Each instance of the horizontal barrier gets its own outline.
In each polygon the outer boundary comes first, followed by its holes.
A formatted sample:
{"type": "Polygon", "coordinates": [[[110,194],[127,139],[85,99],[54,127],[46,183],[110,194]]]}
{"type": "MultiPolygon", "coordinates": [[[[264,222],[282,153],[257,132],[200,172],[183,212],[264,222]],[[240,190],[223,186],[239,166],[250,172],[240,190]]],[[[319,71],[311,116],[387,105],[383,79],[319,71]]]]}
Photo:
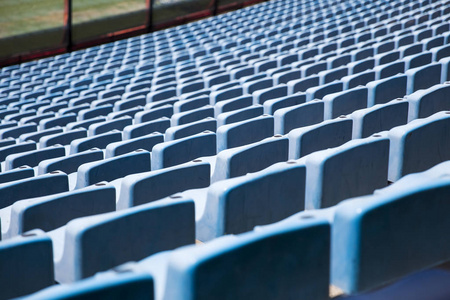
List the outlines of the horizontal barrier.
{"type": "Polygon", "coordinates": [[[4,37],[0,37],[0,67],[17,64],[32,60],[56,55],[123,39],[183,24],[255,4],[266,0],[235,1],[231,0],[217,0],[183,1],[161,4],[151,0],[145,0],[145,9],[100,18],[82,22],[73,21],[73,13],[72,0],[64,0],[64,19],[64,23],[57,27],[4,37]]]}

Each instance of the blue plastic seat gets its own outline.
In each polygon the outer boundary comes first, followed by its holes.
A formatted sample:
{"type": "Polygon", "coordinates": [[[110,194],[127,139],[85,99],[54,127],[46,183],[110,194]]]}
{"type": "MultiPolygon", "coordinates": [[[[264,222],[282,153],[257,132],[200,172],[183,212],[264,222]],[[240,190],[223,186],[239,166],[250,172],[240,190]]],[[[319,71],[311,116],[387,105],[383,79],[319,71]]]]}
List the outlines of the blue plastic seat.
{"type": "Polygon", "coordinates": [[[289,159],[297,159],[311,153],[329,148],[337,147],[347,142],[352,139],[352,120],[344,116],[340,117],[340,118],[329,120],[313,125],[291,130],[288,135],[289,141],[289,159]]]}
{"type": "Polygon", "coordinates": [[[61,157],[65,155],[65,148],[61,146],[52,146],[54,147],[43,148],[41,149],[28,151],[20,153],[12,154],[8,155],[5,160],[5,171],[11,170],[23,165],[27,165],[32,167],[36,167],[41,161],[58,157],[61,157]]]}
{"type": "Polygon", "coordinates": [[[140,205],[158,200],[167,197],[176,193],[191,189],[204,188],[209,186],[210,182],[210,164],[207,162],[203,162],[200,158],[193,161],[183,164],[154,171],[131,175],[124,177],[121,184],[120,193],[117,203],[118,210],[140,205]]]}
{"type": "Polygon", "coordinates": [[[443,214],[446,204],[446,196],[448,192],[449,182],[447,177],[448,163],[443,163],[428,171],[406,176],[387,188],[378,191],[373,195],[351,199],[343,202],[336,207],[333,220],[331,276],[332,283],[347,293],[360,293],[386,284],[406,275],[440,264],[448,259],[447,242],[439,232],[441,228],[445,228],[447,218],[443,214]],[[370,228],[376,228],[375,235],[370,228]],[[381,221],[386,226],[379,226],[381,221]],[[379,245],[374,248],[368,245],[379,245]],[[405,228],[404,223],[410,224],[405,228]]]}
{"type": "Polygon", "coordinates": [[[122,140],[121,133],[114,129],[113,131],[90,137],[75,139],[70,144],[70,154],[73,154],[85,151],[92,148],[96,147],[101,149],[105,149],[109,143],[117,142],[122,140]]]}
{"type": "MultiPolygon", "coordinates": [[[[38,131],[38,127],[34,124],[30,124],[28,125],[23,125],[9,128],[1,129],[0,130],[0,139],[13,138],[17,138],[21,135],[24,134],[38,131]]],[[[6,116],[5,121],[7,118],[6,116]]]]}
{"type": "Polygon", "coordinates": [[[214,113],[216,117],[220,114],[226,112],[228,112],[232,111],[251,106],[253,104],[253,100],[252,96],[248,95],[244,95],[246,96],[238,96],[234,98],[223,100],[219,102],[214,105],[214,113]]]}
{"type": "Polygon", "coordinates": [[[405,71],[405,63],[402,61],[395,61],[393,62],[378,66],[373,69],[375,72],[376,76],[375,80],[383,79],[389,77],[394,76],[398,74],[406,72],[405,71]]]}
{"type": "Polygon", "coordinates": [[[36,143],[35,143],[31,141],[21,143],[17,144],[4,143],[2,147],[0,149],[0,161],[4,161],[8,155],[20,153],[28,151],[37,150],[36,143]]]}
{"type": "Polygon", "coordinates": [[[276,98],[269,100],[265,101],[263,105],[264,109],[264,113],[271,115],[274,115],[275,111],[279,109],[296,105],[301,104],[306,102],[306,95],[303,93],[298,93],[284,97],[276,98]]]}
{"type": "Polygon", "coordinates": [[[358,109],[362,109],[367,107],[368,97],[368,89],[362,86],[343,91],[337,93],[329,94],[323,98],[324,106],[324,119],[332,119],[336,118],[340,116],[349,114],[358,109]]]}
{"type": "Polygon", "coordinates": [[[128,299],[133,300],[144,299],[153,300],[155,296],[154,289],[154,282],[152,276],[145,274],[138,274],[116,270],[117,273],[111,276],[103,276],[100,278],[96,277],[78,281],[71,284],[61,285],[57,285],[47,288],[23,298],[28,300],[45,299],[66,299],[79,300],[84,299],[111,300],[128,299]]]}
{"type": "Polygon", "coordinates": [[[274,137],[270,137],[257,142],[252,143],[238,147],[221,151],[215,158],[214,169],[212,177],[212,182],[239,176],[258,171],[278,162],[285,161],[288,159],[288,139],[280,135],[275,135],[274,137]]]}
{"type": "Polygon", "coordinates": [[[448,45],[442,45],[444,46],[436,47],[430,50],[432,54],[433,57],[432,58],[433,61],[438,61],[442,59],[442,58],[449,57],[450,55],[450,46],[448,45]]]}
{"type": "Polygon", "coordinates": [[[219,127],[223,125],[229,124],[242,121],[260,116],[264,114],[264,111],[263,106],[259,105],[253,105],[248,107],[247,107],[228,112],[222,113],[217,116],[217,126],[219,127]]]}
{"type": "Polygon", "coordinates": [[[253,103],[256,104],[262,104],[266,101],[271,99],[283,97],[288,95],[288,89],[286,85],[282,84],[276,86],[263,89],[255,91],[252,95],[253,97],[253,103]]]}
{"type": "Polygon", "coordinates": [[[261,116],[230,124],[221,126],[217,130],[217,152],[227,149],[244,145],[261,140],[274,135],[274,117],[267,115],[263,115],[261,116]]]}
{"type": "Polygon", "coordinates": [[[134,121],[135,119],[135,123],[141,123],[158,119],[162,117],[166,117],[170,118],[173,114],[173,105],[167,104],[162,105],[162,106],[154,108],[147,110],[147,109],[142,112],[138,112],[135,116],[134,121]]]}
{"type": "Polygon", "coordinates": [[[353,139],[361,138],[365,138],[373,134],[391,129],[397,126],[403,125],[408,122],[408,118],[409,102],[402,98],[399,98],[384,104],[378,104],[368,108],[355,111],[350,116],[353,121],[353,139]]]}
{"type": "Polygon", "coordinates": [[[121,155],[135,151],[141,149],[145,150],[150,152],[155,145],[164,141],[164,135],[160,133],[154,132],[153,133],[146,135],[121,141],[108,144],[105,150],[105,158],[108,158],[121,155]]]}
{"type": "Polygon", "coordinates": [[[34,169],[28,166],[22,166],[10,171],[5,171],[0,173],[0,183],[5,183],[9,182],[23,179],[27,178],[34,177],[35,174],[34,169]]]}
{"type": "MultiPolygon", "coordinates": [[[[68,123],[66,126],[67,131],[81,128],[87,130],[91,124],[99,123],[105,121],[106,121],[106,117],[102,116],[98,117],[95,117],[91,119],[68,123]]],[[[86,134],[87,136],[87,131],[86,134]]]]}
{"type": "Polygon", "coordinates": [[[131,139],[141,137],[147,135],[149,133],[158,132],[162,133],[166,131],[170,126],[170,120],[166,117],[161,117],[161,118],[154,120],[127,126],[123,130],[123,139],[131,139]]]}
{"type": "Polygon", "coordinates": [[[314,100],[305,103],[291,106],[284,108],[278,109],[274,114],[274,128],[275,134],[287,134],[292,130],[300,127],[307,126],[319,123],[324,120],[324,102],[319,100],[314,100]]]}
{"type": "Polygon", "coordinates": [[[386,103],[394,99],[399,98],[403,98],[407,93],[407,76],[400,74],[390,77],[370,82],[367,86],[369,92],[368,97],[368,107],[378,104],[386,103]]]}
{"type": "Polygon", "coordinates": [[[20,180],[8,182],[0,184],[0,196],[1,194],[0,209],[11,205],[18,200],[55,194],[68,191],[69,187],[68,182],[68,178],[65,173],[58,171],[54,171],[47,174],[34,177],[25,178],[20,180]]]}
{"type": "Polygon", "coordinates": [[[203,95],[192,99],[180,101],[175,102],[173,106],[174,113],[179,113],[196,109],[205,106],[209,104],[209,96],[205,95],[203,95]]]}
{"type": "Polygon", "coordinates": [[[217,121],[212,117],[208,117],[201,120],[188,123],[183,125],[173,126],[167,129],[165,133],[165,141],[169,141],[179,139],[206,131],[216,132],[217,125],[217,121]]]}
{"type": "Polygon", "coordinates": [[[210,117],[214,117],[214,109],[212,106],[208,105],[201,108],[199,108],[195,110],[178,113],[173,114],[171,117],[171,126],[183,125],[189,123],[201,120],[210,117]]]}
{"type": "Polygon", "coordinates": [[[170,198],[125,210],[80,218],[70,221],[67,225],[49,233],[52,238],[54,247],[55,271],[55,279],[61,283],[67,283],[89,277],[100,271],[109,269],[126,262],[139,260],[158,252],[168,250],[189,244],[193,244],[195,240],[195,230],[194,207],[192,200],[179,197],[170,198]],[[93,244],[100,244],[105,247],[93,247],[93,244]]]}
{"type": "Polygon", "coordinates": [[[0,242],[0,281],[3,287],[0,293],[1,299],[7,299],[14,298],[38,291],[54,284],[53,256],[52,247],[52,243],[49,237],[45,235],[42,231],[37,230],[26,233],[22,236],[0,242]]]}
{"type": "Polygon", "coordinates": [[[437,84],[441,83],[441,73],[442,65],[439,63],[431,63],[424,66],[419,67],[410,69],[404,73],[407,77],[407,94],[410,94],[420,89],[425,89],[437,84]]]}
{"type": "Polygon", "coordinates": [[[403,59],[405,62],[405,69],[410,69],[415,68],[429,64],[432,62],[432,53],[430,52],[423,52],[425,53],[421,53],[413,55],[408,56],[403,59]]]}
{"type": "Polygon", "coordinates": [[[79,121],[92,119],[95,118],[102,116],[106,116],[113,111],[113,105],[109,104],[102,104],[94,106],[96,104],[91,104],[92,108],[88,109],[82,110],[78,113],[78,119],[79,121]]]}
{"type": "Polygon", "coordinates": [[[24,232],[38,228],[44,231],[50,231],[65,225],[72,219],[113,211],[116,209],[116,195],[115,188],[103,182],[97,185],[83,189],[41,197],[21,200],[14,203],[10,208],[11,214],[7,217],[9,226],[2,228],[2,234],[3,238],[11,238],[24,232]]]}
{"type": "Polygon", "coordinates": [[[121,131],[125,127],[132,124],[132,118],[128,117],[121,117],[123,118],[112,120],[110,120],[98,123],[93,124],[89,126],[88,134],[89,136],[93,136],[108,132],[115,129],[121,131]]]}
{"type": "Polygon", "coordinates": [[[275,299],[279,297],[286,299],[324,299],[328,297],[329,247],[330,228],[326,221],[322,220],[305,220],[302,224],[288,227],[251,232],[235,236],[226,236],[201,246],[190,246],[177,249],[165,257],[149,258],[138,263],[135,269],[151,270],[151,266],[161,260],[167,259],[168,269],[167,274],[156,273],[168,279],[160,279],[165,283],[163,296],[175,300],[187,299],[188,300],[213,298],[220,299],[224,294],[236,299],[244,299],[248,297],[258,299],[275,299]],[[218,285],[211,282],[210,278],[220,278],[235,288],[231,289],[226,285],[218,285]],[[279,272],[280,276],[269,288],[266,284],[274,274],[279,272]],[[187,257],[193,258],[185,264],[179,263],[187,257]],[[291,259],[278,259],[282,257],[291,259]]]}
{"type": "Polygon", "coordinates": [[[103,181],[111,181],[132,174],[150,171],[151,162],[150,164],[150,152],[142,150],[137,150],[133,152],[115,157],[107,158],[103,160],[91,162],[83,164],[78,168],[77,177],[76,189],[82,188],[103,181]]]}
{"type": "Polygon", "coordinates": [[[395,182],[403,176],[411,173],[420,172],[432,167],[437,164],[449,159],[447,150],[450,146],[447,139],[443,137],[448,130],[450,122],[450,116],[447,111],[443,111],[426,118],[414,120],[405,125],[397,127],[389,131],[390,147],[389,180],[395,182]]]}
{"type": "Polygon", "coordinates": [[[236,234],[251,230],[254,226],[268,224],[285,218],[304,209],[305,184],[306,170],[304,165],[293,162],[282,162],[253,173],[216,182],[207,189],[205,196],[200,196],[201,191],[186,191],[185,195],[191,195],[196,202],[197,221],[196,236],[200,241],[207,241],[225,234],[236,234]],[[206,196],[206,200],[200,199],[206,196]]]}
{"type": "Polygon", "coordinates": [[[39,131],[37,132],[24,134],[19,137],[18,140],[19,142],[30,141],[39,142],[39,140],[43,137],[55,134],[62,133],[64,129],[57,127],[49,129],[39,131]]]}
{"type": "Polygon", "coordinates": [[[387,186],[388,182],[389,152],[389,140],[386,134],[379,133],[364,139],[350,141],[338,147],[312,153],[299,160],[305,163],[307,169],[305,205],[306,209],[314,209],[330,207],[348,198],[370,194],[376,189],[387,186]],[[351,182],[353,184],[345,184],[351,182]]]}
{"type": "Polygon", "coordinates": [[[313,87],[308,88],[305,92],[306,94],[306,101],[310,101],[316,99],[321,99],[327,95],[330,94],[342,91],[343,89],[343,82],[339,81],[336,81],[324,84],[313,87]]]}
{"type": "Polygon", "coordinates": [[[418,118],[425,118],[430,116],[437,112],[446,110],[450,110],[449,99],[450,101],[450,85],[446,83],[444,84],[435,85],[427,89],[417,91],[412,94],[408,96],[409,110],[408,120],[411,121],[418,118]]]}
{"type": "MultiPolygon", "coordinates": [[[[322,85],[330,83],[334,81],[342,79],[343,77],[348,75],[348,68],[344,66],[345,67],[340,67],[329,70],[325,70],[318,73],[318,74],[320,78],[320,84],[322,85]]],[[[317,97],[315,98],[319,98],[321,97],[317,97]]]]}
{"type": "Polygon", "coordinates": [[[153,147],[152,151],[151,170],[157,170],[188,162],[197,158],[205,156],[216,155],[216,134],[207,130],[205,132],[184,138],[179,139],[158,144],[153,147]]]}

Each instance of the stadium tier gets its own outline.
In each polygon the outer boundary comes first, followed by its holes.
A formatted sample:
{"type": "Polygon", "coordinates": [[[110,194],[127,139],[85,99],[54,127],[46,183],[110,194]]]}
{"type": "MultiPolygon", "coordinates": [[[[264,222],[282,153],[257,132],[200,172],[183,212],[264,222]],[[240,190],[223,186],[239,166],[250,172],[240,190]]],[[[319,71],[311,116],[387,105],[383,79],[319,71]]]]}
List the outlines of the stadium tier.
{"type": "Polygon", "coordinates": [[[450,299],[450,239],[447,235],[450,210],[450,0],[272,0],[243,9],[145,35],[0,69],[0,208],[1,230],[0,253],[0,299],[154,299],[158,300],[261,299],[450,299]]]}

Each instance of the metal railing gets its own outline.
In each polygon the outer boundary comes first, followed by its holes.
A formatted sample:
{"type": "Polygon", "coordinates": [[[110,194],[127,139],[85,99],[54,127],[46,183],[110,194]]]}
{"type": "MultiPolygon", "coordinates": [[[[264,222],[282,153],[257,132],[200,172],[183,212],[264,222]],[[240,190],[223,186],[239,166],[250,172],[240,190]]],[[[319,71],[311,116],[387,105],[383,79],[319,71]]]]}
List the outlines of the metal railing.
{"type": "Polygon", "coordinates": [[[35,31],[23,35],[9,36],[0,38],[0,60],[0,67],[81,49],[134,36],[190,22],[265,1],[268,0],[236,0],[232,2],[228,0],[185,0],[179,1],[157,0],[145,0],[145,9],[126,14],[119,14],[103,18],[94,19],[83,23],[74,22],[74,13],[73,0],[64,0],[64,7],[63,26],[46,30],[35,31]],[[117,30],[116,29],[130,20],[136,24],[136,20],[144,20],[136,26],[117,30]],[[41,36],[51,36],[50,42],[40,44],[41,36]],[[94,28],[101,33],[96,35],[94,28]],[[88,35],[94,30],[93,36],[88,35]]]}

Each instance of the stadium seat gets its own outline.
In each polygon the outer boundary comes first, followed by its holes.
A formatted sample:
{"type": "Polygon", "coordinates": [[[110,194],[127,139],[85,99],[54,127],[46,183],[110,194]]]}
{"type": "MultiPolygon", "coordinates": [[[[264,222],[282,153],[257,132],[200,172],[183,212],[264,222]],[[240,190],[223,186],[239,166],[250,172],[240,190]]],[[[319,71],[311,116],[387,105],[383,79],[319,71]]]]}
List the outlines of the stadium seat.
{"type": "Polygon", "coordinates": [[[69,299],[78,300],[85,299],[112,300],[127,299],[134,300],[143,299],[154,300],[154,282],[152,276],[145,274],[138,274],[116,270],[114,275],[108,275],[100,277],[89,278],[75,282],[71,284],[57,285],[47,288],[23,298],[28,300],[45,299],[69,299]]]}
{"type": "Polygon", "coordinates": [[[108,132],[114,130],[122,131],[126,126],[132,125],[132,118],[128,117],[123,117],[123,118],[111,120],[106,121],[93,124],[89,126],[88,133],[89,136],[93,136],[108,132]]]}
{"type": "Polygon", "coordinates": [[[406,94],[411,94],[416,91],[420,89],[425,89],[437,84],[441,83],[441,71],[442,65],[439,63],[431,63],[426,65],[411,69],[410,69],[404,73],[407,77],[407,90],[406,94]]]}
{"type": "Polygon", "coordinates": [[[5,162],[5,172],[19,167],[23,165],[27,165],[32,167],[36,167],[41,161],[54,158],[61,157],[65,155],[65,148],[61,146],[51,146],[53,147],[44,148],[36,150],[33,150],[15,154],[11,154],[6,157],[5,162]]]}
{"type": "Polygon", "coordinates": [[[339,118],[325,121],[317,124],[291,130],[288,135],[289,141],[289,159],[296,159],[320,150],[337,147],[347,142],[352,139],[352,128],[353,124],[352,119],[342,116],[339,118]]]}
{"type": "Polygon", "coordinates": [[[227,100],[223,100],[219,102],[214,105],[215,115],[216,118],[219,114],[236,110],[251,106],[253,102],[253,100],[251,96],[247,95],[243,96],[239,96],[227,100]]]}
{"type": "Polygon", "coordinates": [[[353,121],[353,139],[364,138],[368,137],[373,134],[391,129],[397,126],[403,125],[408,122],[408,117],[409,101],[403,98],[398,98],[384,104],[378,104],[365,109],[357,110],[350,115],[353,121]]]}
{"type": "Polygon", "coordinates": [[[72,130],[80,128],[87,130],[91,124],[99,123],[105,121],[106,119],[106,117],[101,116],[99,117],[95,117],[91,119],[74,122],[69,123],[66,125],[66,129],[68,130],[72,130]]]}
{"type": "Polygon", "coordinates": [[[164,135],[156,132],[139,137],[118,142],[108,144],[105,150],[105,158],[109,158],[125,154],[141,149],[151,152],[153,147],[157,144],[164,142],[164,135]]]}
{"type": "Polygon", "coordinates": [[[139,173],[150,171],[150,152],[143,150],[137,150],[133,152],[110,158],[106,158],[103,160],[91,162],[83,164],[78,168],[77,177],[76,190],[103,181],[112,181],[130,174],[139,173]]]}
{"type": "Polygon", "coordinates": [[[170,126],[170,120],[166,117],[161,117],[161,118],[154,120],[149,121],[145,121],[145,122],[127,126],[123,130],[123,138],[126,140],[141,137],[149,134],[155,132],[164,133],[170,126]]]}
{"type": "Polygon", "coordinates": [[[415,68],[429,64],[432,62],[432,53],[430,52],[423,52],[425,53],[420,53],[406,57],[403,59],[405,62],[405,70],[407,70],[415,68]]]}
{"type": "Polygon", "coordinates": [[[196,110],[173,114],[171,118],[171,127],[173,127],[178,125],[182,125],[190,123],[204,119],[208,117],[214,117],[214,109],[213,107],[208,105],[208,106],[203,107],[196,110]]]}
{"type": "Polygon", "coordinates": [[[274,135],[274,117],[267,115],[262,115],[254,118],[221,126],[217,129],[217,152],[227,149],[244,145],[261,140],[274,135]]]}
{"type": "Polygon", "coordinates": [[[207,190],[197,190],[187,191],[182,193],[193,198],[195,202],[197,215],[196,236],[201,241],[207,241],[225,234],[236,234],[251,230],[254,226],[267,224],[278,221],[304,209],[305,181],[305,165],[290,161],[276,164],[257,172],[213,183],[207,190]]]}
{"type": "Polygon", "coordinates": [[[33,230],[13,239],[5,240],[0,243],[0,282],[4,288],[1,289],[0,296],[3,299],[15,298],[39,291],[39,290],[50,286],[54,284],[53,256],[52,253],[52,243],[49,237],[39,230],[33,230]]]}
{"type": "Polygon", "coordinates": [[[0,185],[0,194],[2,195],[0,204],[0,208],[3,208],[13,204],[16,201],[24,199],[43,196],[68,191],[69,188],[67,175],[59,171],[55,171],[53,172],[35,177],[30,177],[15,181],[7,182],[0,185]]]}
{"type": "Polygon", "coordinates": [[[194,206],[191,200],[177,196],[176,198],[167,198],[163,200],[120,211],[79,218],[71,221],[66,225],[48,233],[53,241],[55,268],[55,280],[61,283],[68,283],[92,276],[99,271],[103,271],[132,260],[136,261],[158,252],[194,243],[195,237],[194,206]],[[104,247],[93,247],[95,243],[104,247]]]}
{"type": "Polygon", "coordinates": [[[380,104],[385,103],[397,98],[403,98],[407,93],[407,76],[400,74],[386,78],[370,82],[366,85],[368,89],[368,108],[376,104],[380,104]]]}
{"type": "Polygon", "coordinates": [[[157,170],[188,162],[197,158],[205,156],[216,155],[216,134],[206,130],[205,132],[184,138],[179,139],[158,144],[153,147],[152,151],[151,170],[157,170]]]}
{"type": "Polygon", "coordinates": [[[170,141],[186,137],[206,131],[216,132],[217,126],[217,122],[214,118],[210,117],[205,117],[207,118],[197,121],[195,121],[181,125],[173,126],[167,129],[164,136],[166,141],[170,141]]]}
{"type": "Polygon", "coordinates": [[[364,139],[350,141],[338,147],[315,152],[300,159],[300,162],[304,162],[307,168],[305,205],[306,209],[314,209],[330,207],[345,199],[372,193],[376,189],[387,186],[388,182],[388,167],[390,167],[389,154],[389,139],[386,133],[380,133],[364,139]]]}
{"type": "Polygon", "coordinates": [[[210,297],[217,299],[221,298],[225,295],[238,299],[254,298],[275,299],[279,297],[286,299],[324,299],[328,298],[329,270],[329,247],[330,228],[326,221],[322,220],[306,220],[295,226],[251,232],[235,236],[230,235],[223,237],[204,245],[194,246],[187,246],[176,250],[164,257],[150,257],[129,268],[152,271],[156,263],[166,264],[167,273],[157,272],[155,276],[160,276],[165,285],[161,287],[164,299],[206,299],[210,297]],[[227,285],[221,285],[215,284],[210,280],[219,278],[230,284],[232,289],[227,285]],[[269,286],[265,284],[275,273],[279,274],[278,280],[269,286]],[[187,256],[193,258],[188,262],[182,263],[187,256]]]}
{"type": "MultiPolygon", "coordinates": [[[[300,92],[306,92],[309,88],[316,87],[319,85],[319,80],[320,80],[318,75],[313,75],[305,77],[304,77],[287,82],[288,90],[288,94],[291,95],[300,92]]],[[[311,98],[307,98],[308,102],[311,98]]]]}
{"type": "Polygon", "coordinates": [[[261,170],[277,162],[286,161],[288,158],[288,139],[280,135],[275,135],[275,136],[261,140],[261,141],[221,151],[216,155],[214,163],[214,171],[212,177],[212,182],[243,175],[261,170]]]}
{"type": "Polygon", "coordinates": [[[304,103],[283,108],[279,109],[274,113],[274,128],[275,134],[287,134],[292,130],[296,128],[307,126],[319,123],[324,120],[324,102],[318,99],[304,103]]]}
{"type": "Polygon", "coordinates": [[[28,166],[21,166],[13,170],[1,172],[0,175],[0,183],[5,183],[9,182],[23,179],[33,177],[35,176],[35,172],[34,169],[28,166]]]}
{"type": "Polygon", "coordinates": [[[425,172],[408,175],[401,179],[391,186],[378,191],[373,195],[351,199],[343,202],[335,208],[332,230],[332,248],[331,277],[332,283],[347,293],[359,293],[369,289],[382,286],[400,277],[438,264],[448,260],[447,242],[439,232],[439,228],[444,228],[447,219],[444,213],[446,205],[445,201],[449,183],[447,177],[448,163],[443,163],[425,172]]]}
{"type": "Polygon", "coordinates": [[[332,119],[336,118],[340,116],[349,114],[358,109],[362,109],[367,107],[368,88],[364,87],[355,87],[357,88],[348,89],[342,92],[327,95],[323,98],[324,106],[324,120],[332,119]]]}
{"type": "Polygon", "coordinates": [[[446,84],[435,85],[427,89],[417,91],[410,95],[408,97],[409,108],[408,121],[411,121],[418,118],[425,118],[430,116],[440,111],[448,110],[450,109],[450,105],[447,103],[450,98],[450,85],[446,83],[446,84]]]}
{"type": "Polygon", "coordinates": [[[252,93],[253,99],[253,103],[256,104],[264,104],[265,101],[275,98],[279,98],[288,95],[288,90],[286,85],[285,84],[281,84],[279,85],[259,90],[252,93]]]}
{"type": "Polygon", "coordinates": [[[389,180],[393,182],[408,174],[424,171],[441,162],[448,160],[447,153],[450,146],[447,143],[445,136],[449,129],[447,127],[450,120],[450,116],[447,111],[443,111],[426,118],[414,120],[405,125],[396,127],[389,131],[390,147],[389,180]]]}
{"type": "Polygon", "coordinates": [[[65,225],[71,220],[76,218],[108,212],[116,210],[116,193],[115,188],[102,182],[91,187],[52,195],[16,201],[11,207],[3,209],[10,211],[8,215],[1,213],[5,220],[2,218],[3,223],[9,224],[9,226],[2,226],[2,235],[3,239],[13,237],[34,229],[39,229],[47,232],[58,228],[65,225]]]}
{"type": "Polygon", "coordinates": [[[136,124],[155,120],[163,117],[167,117],[169,118],[173,115],[174,109],[173,110],[173,105],[167,104],[162,105],[162,106],[145,110],[136,114],[134,119],[136,124]]]}
{"type": "Polygon", "coordinates": [[[117,142],[122,140],[121,134],[122,133],[116,130],[110,131],[112,132],[105,133],[90,137],[75,139],[70,144],[70,154],[79,153],[90,149],[96,147],[101,149],[105,149],[109,143],[117,142]]]}
{"type": "Polygon", "coordinates": [[[196,109],[205,106],[209,104],[209,98],[207,95],[203,95],[192,99],[180,101],[175,102],[173,106],[174,113],[179,113],[196,109]]]}
{"type": "Polygon", "coordinates": [[[131,207],[136,206],[155,201],[186,190],[200,188],[208,187],[210,183],[210,164],[199,159],[194,160],[194,161],[179,165],[158,170],[127,176],[122,180],[119,197],[117,203],[117,210],[124,209],[131,207]]]}
{"type": "Polygon", "coordinates": [[[18,139],[19,142],[29,141],[33,141],[37,143],[38,143],[41,138],[44,137],[51,135],[52,135],[64,132],[62,128],[54,127],[56,128],[53,128],[36,132],[32,133],[29,133],[21,135],[18,139]]]}
{"type": "Polygon", "coordinates": [[[0,139],[13,138],[17,138],[21,135],[24,134],[38,131],[38,127],[34,124],[30,124],[28,125],[24,125],[10,128],[0,129],[0,139]]]}

